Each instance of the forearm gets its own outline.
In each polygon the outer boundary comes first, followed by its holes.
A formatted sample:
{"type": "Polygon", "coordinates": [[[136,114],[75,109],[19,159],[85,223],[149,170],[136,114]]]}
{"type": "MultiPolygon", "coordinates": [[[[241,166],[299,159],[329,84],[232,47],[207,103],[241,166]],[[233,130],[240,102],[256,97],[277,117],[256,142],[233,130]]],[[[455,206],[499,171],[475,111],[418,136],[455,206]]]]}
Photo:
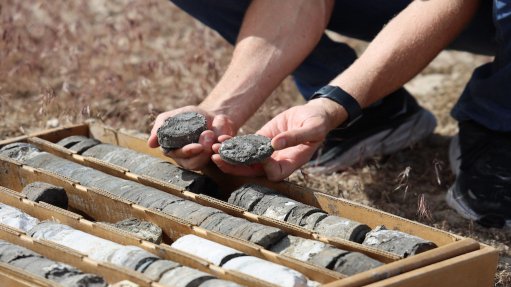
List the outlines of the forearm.
{"type": "Polygon", "coordinates": [[[358,60],[344,72],[333,80],[331,84],[341,87],[356,98],[363,108],[396,90],[416,75],[443,49],[458,35],[476,11],[479,1],[473,0],[436,0],[422,1],[416,0],[391,21],[377,36],[358,60]]]}
{"type": "Polygon", "coordinates": [[[329,1],[289,0],[284,1],[260,0],[253,1],[246,13],[230,65],[217,85],[206,99],[201,103],[201,107],[215,114],[225,114],[229,116],[238,128],[257,110],[272,92],[305,58],[316,45],[324,32],[329,19],[333,3],[329,1]]]}

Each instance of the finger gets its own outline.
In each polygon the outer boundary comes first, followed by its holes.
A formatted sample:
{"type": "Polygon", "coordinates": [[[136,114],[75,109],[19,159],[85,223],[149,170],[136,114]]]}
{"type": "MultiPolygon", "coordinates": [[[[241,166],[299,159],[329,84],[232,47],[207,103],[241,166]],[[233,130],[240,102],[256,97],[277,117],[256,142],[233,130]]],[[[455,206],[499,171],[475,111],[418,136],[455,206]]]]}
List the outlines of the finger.
{"type": "Polygon", "coordinates": [[[192,143],[187,145],[182,148],[173,150],[166,153],[166,155],[171,157],[175,159],[185,159],[199,155],[200,153],[204,151],[204,147],[200,144],[196,143],[192,143]]]}
{"type": "Polygon", "coordinates": [[[232,136],[226,135],[222,135],[218,137],[218,141],[221,143],[232,138],[232,136]]]}
{"type": "Polygon", "coordinates": [[[213,154],[211,158],[212,160],[222,172],[234,175],[243,176],[259,176],[264,174],[264,171],[261,165],[241,166],[236,165],[232,165],[222,160],[218,154],[213,154]]]}
{"type": "Polygon", "coordinates": [[[272,140],[272,147],[276,150],[281,150],[290,147],[311,142],[315,143],[320,142],[324,139],[326,133],[323,127],[302,127],[283,132],[275,136],[272,140]]]}
{"type": "Polygon", "coordinates": [[[183,167],[187,169],[194,170],[198,170],[206,166],[210,159],[210,153],[204,152],[199,155],[194,157],[185,159],[181,159],[177,162],[183,167]]]}
{"type": "Polygon", "coordinates": [[[219,153],[219,150],[221,146],[221,143],[216,143],[212,145],[212,151],[215,153],[219,153]]]}
{"type": "Polygon", "coordinates": [[[277,152],[280,153],[284,153],[287,155],[283,156],[277,155],[275,159],[272,155],[272,157],[266,160],[263,165],[266,174],[268,179],[273,181],[277,181],[282,180],[286,178],[299,168],[309,161],[313,154],[320,144],[316,142],[316,144],[299,145],[277,152]]]}
{"type": "Polygon", "coordinates": [[[212,149],[212,145],[216,142],[216,137],[213,131],[209,130],[205,130],[207,131],[202,132],[199,138],[199,144],[203,147],[203,151],[211,153],[212,149]]]}

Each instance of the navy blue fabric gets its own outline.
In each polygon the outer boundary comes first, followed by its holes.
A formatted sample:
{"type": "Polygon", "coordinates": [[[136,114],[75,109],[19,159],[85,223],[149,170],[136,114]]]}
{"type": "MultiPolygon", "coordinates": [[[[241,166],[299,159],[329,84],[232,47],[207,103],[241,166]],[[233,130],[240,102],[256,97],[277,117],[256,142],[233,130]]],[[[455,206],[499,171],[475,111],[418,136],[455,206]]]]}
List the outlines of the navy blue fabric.
{"type": "MultiPolygon", "coordinates": [[[[477,14],[465,30],[448,48],[496,56],[495,61],[476,69],[472,78],[453,111],[453,116],[459,120],[471,119],[493,130],[511,131],[511,95],[505,95],[511,90],[511,67],[509,63],[511,56],[511,39],[510,0],[483,1],[477,14]]],[[[372,40],[385,24],[409,4],[413,0],[336,0],[330,23],[327,28],[343,35],[367,41],[372,40]]],[[[305,99],[309,99],[314,92],[329,82],[354,62],[357,56],[354,50],[346,44],[333,41],[324,34],[316,47],[292,74],[299,91],[305,99]]],[[[171,0],[176,5],[203,23],[215,30],[231,44],[235,43],[245,12],[250,2],[249,0],[171,0]]],[[[402,88],[392,94],[391,98],[405,98],[407,92],[402,88]]],[[[395,110],[400,110],[402,106],[398,105],[395,110]]]]}
{"type": "Polygon", "coordinates": [[[511,0],[493,0],[493,16],[494,24],[496,29],[495,38],[497,42],[497,47],[494,61],[484,65],[476,69],[452,112],[453,117],[459,121],[472,120],[492,130],[504,132],[511,132],[511,0]]]}

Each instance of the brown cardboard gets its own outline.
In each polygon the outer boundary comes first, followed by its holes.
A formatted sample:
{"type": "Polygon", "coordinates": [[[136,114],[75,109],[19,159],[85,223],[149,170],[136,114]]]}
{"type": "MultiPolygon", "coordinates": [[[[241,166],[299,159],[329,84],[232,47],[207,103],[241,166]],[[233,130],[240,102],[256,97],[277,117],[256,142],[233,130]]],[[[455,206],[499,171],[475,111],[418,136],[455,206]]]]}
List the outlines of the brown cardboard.
{"type": "MultiPolygon", "coordinates": [[[[243,178],[223,174],[212,166],[202,171],[214,179],[227,193],[245,183],[258,183],[272,188],[293,199],[321,208],[331,214],[342,216],[365,223],[372,227],[383,224],[392,229],[397,229],[435,242],[439,247],[421,254],[398,260],[395,256],[353,243],[322,236],[299,227],[252,214],[219,200],[192,193],[154,179],[132,173],[125,169],[79,155],[67,149],[52,144],[67,136],[80,134],[94,137],[102,142],[114,144],[149,154],[173,162],[162,154],[160,150],[148,148],[145,139],[115,131],[114,129],[93,122],[84,125],[80,125],[37,133],[37,137],[29,136],[17,138],[16,141],[29,141],[50,152],[82,164],[96,168],[113,175],[140,182],[191,200],[220,209],[233,215],[281,228],[292,234],[308,238],[314,238],[347,249],[361,251],[376,258],[384,260],[387,264],[369,271],[337,280],[326,272],[315,275],[324,280],[318,280],[308,275],[318,273],[310,265],[278,255],[253,244],[208,231],[159,212],[155,212],[119,199],[103,191],[89,189],[71,181],[6,160],[0,160],[0,171],[9,170],[4,179],[0,176],[0,185],[7,181],[11,189],[20,190],[20,178],[28,182],[43,178],[50,180],[54,184],[60,183],[75,196],[75,205],[87,213],[98,216],[97,221],[107,211],[117,211],[107,217],[111,220],[127,216],[133,216],[153,222],[166,229],[172,226],[175,230],[166,232],[168,239],[176,238],[184,234],[195,234],[241,250],[246,253],[289,266],[302,272],[311,278],[325,283],[330,282],[324,286],[442,286],[492,286],[498,255],[496,250],[486,245],[381,211],[286,182],[275,183],[259,178],[243,178]],[[108,204],[108,208],[98,208],[99,203],[103,205],[108,204]],[[90,202],[97,203],[93,207],[90,202]]],[[[0,146],[15,141],[11,139],[0,142],[0,146]]]]}

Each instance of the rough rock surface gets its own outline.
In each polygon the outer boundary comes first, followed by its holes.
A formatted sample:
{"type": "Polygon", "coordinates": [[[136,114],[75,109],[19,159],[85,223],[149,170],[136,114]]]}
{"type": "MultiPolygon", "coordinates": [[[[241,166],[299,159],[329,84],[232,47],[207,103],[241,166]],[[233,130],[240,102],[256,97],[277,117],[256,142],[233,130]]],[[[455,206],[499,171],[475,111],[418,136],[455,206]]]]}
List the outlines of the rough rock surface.
{"type": "Polygon", "coordinates": [[[362,244],[393,253],[398,255],[404,258],[405,257],[417,254],[437,247],[435,243],[423,239],[406,233],[395,230],[389,230],[385,228],[386,227],[382,225],[377,227],[373,230],[367,233],[366,237],[362,244]]]}
{"type": "Polygon", "coordinates": [[[258,163],[271,156],[273,149],[271,145],[271,139],[260,135],[251,134],[253,135],[246,135],[234,137],[228,140],[223,142],[219,150],[219,154],[222,159],[227,162],[236,165],[248,165],[258,163]]]}
{"type": "Polygon", "coordinates": [[[158,226],[150,222],[141,220],[136,218],[129,218],[124,220],[123,220],[111,225],[118,228],[134,234],[138,237],[143,239],[157,244],[161,243],[162,237],[162,229],[158,226]]]}
{"type": "Polygon", "coordinates": [[[207,125],[206,118],[201,114],[193,112],[186,112],[174,116],[167,119],[157,131],[158,143],[166,151],[182,147],[188,144],[198,142],[201,133],[207,129],[207,125]]]}

